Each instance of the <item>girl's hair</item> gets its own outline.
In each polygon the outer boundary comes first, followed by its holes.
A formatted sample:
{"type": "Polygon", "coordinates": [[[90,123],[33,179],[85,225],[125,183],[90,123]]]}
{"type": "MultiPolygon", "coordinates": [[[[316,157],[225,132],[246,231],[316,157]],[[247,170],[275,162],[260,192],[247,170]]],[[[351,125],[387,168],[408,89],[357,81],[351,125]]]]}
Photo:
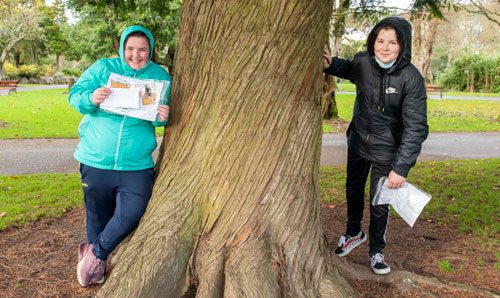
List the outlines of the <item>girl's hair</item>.
{"type": "MultiPolygon", "coordinates": [[[[135,31],[131,33],[126,37],[124,44],[125,45],[130,37],[142,37],[148,40],[148,44],[150,44],[150,41],[148,37],[144,32],[140,31],[135,31]]],[[[150,51],[152,50],[150,47],[150,51]]]]}

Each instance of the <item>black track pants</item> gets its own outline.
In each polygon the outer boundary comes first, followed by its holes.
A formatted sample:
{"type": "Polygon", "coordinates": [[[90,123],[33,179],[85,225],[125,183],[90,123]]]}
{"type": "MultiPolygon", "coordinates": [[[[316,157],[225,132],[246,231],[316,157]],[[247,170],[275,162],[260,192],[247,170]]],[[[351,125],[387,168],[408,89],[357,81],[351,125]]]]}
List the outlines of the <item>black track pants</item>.
{"type": "MultiPolygon", "coordinates": [[[[371,169],[370,188],[370,202],[371,202],[375,194],[378,181],[380,177],[387,176],[392,169],[391,164],[381,164],[376,162],[368,161],[351,150],[348,151],[346,190],[347,206],[347,215],[348,219],[347,226],[347,234],[351,236],[357,235],[361,229],[361,222],[363,218],[364,200],[364,191],[368,175],[371,169]]],[[[385,236],[388,223],[389,213],[389,205],[372,206],[370,203],[370,223],[369,232],[370,255],[377,253],[381,253],[385,246],[386,241],[385,236]]]]}

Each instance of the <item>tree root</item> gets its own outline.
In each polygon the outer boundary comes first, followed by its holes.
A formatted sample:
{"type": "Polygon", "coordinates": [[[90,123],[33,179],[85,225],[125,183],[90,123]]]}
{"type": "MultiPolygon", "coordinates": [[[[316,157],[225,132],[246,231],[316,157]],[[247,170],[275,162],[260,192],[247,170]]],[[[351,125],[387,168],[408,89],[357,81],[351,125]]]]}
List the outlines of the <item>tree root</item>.
{"type": "Polygon", "coordinates": [[[435,296],[424,287],[428,286],[436,289],[440,289],[459,292],[466,292],[474,294],[479,294],[488,297],[496,297],[500,298],[500,293],[481,289],[451,281],[442,280],[435,278],[427,277],[406,271],[393,271],[389,274],[385,275],[376,275],[368,267],[336,258],[337,267],[345,278],[352,280],[376,280],[394,286],[397,290],[403,294],[407,293],[412,290],[417,290],[433,297],[435,296]]]}

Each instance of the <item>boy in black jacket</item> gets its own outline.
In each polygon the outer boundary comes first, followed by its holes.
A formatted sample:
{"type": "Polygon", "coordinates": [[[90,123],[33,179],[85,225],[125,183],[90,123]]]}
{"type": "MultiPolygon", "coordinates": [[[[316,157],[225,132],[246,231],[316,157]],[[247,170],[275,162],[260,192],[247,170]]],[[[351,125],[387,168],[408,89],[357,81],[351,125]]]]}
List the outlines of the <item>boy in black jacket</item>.
{"type": "MultiPolygon", "coordinates": [[[[367,51],[358,53],[351,61],[329,56],[327,46],[324,52],[324,72],[341,78],[348,79],[356,85],[356,96],[352,120],[347,131],[348,153],[346,191],[348,209],[347,214],[347,231],[341,238],[335,253],[341,257],[346,255],[354,248],[366,240],[366,234],[361,231],[364,203],[364,190],[367,178],[371,169],[370,190],[370,201],[374,197],[379,177],[388,176],[388,188],[398,188],[403,186],[409,171],[414,165],[421,150],[421,146],[428,134],[425,82],[418,70],[411,64],[411,50],[412,28],[408,21],[399,17],[388,17],[376,24],[367,38],[367,51]]],[[[376,274],[388,274],[391,268],[385,263],[382,253],[386,242],[385,236],[388,223],[389,207],[385,205],[374,206],[370,205],[370,226],[369,230],[371,267],[376,274]]]]}

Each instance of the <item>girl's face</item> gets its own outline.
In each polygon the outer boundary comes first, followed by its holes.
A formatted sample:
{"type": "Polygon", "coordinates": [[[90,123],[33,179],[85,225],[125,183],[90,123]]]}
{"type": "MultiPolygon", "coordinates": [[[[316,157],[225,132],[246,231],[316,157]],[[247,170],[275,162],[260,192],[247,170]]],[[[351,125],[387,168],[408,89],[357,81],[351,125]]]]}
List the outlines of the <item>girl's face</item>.
{"type": "Polygon", "coordinates": [[[375,55],[380,61],[384,63],[388,63],[396,60],[399,54],[400,47],[395,30],[393,29],[382,29],[378,34],[374,44],[374,51],[375,55]]]}
{"type": "Polygon", "coordinates": [[[148,38],[140,37],[133,36],[128,38],[125,44],[124,55],[126,63],[134,70],[138,70],[145,66],[148,63],[150,54],[150,46],[148,38]]]}

